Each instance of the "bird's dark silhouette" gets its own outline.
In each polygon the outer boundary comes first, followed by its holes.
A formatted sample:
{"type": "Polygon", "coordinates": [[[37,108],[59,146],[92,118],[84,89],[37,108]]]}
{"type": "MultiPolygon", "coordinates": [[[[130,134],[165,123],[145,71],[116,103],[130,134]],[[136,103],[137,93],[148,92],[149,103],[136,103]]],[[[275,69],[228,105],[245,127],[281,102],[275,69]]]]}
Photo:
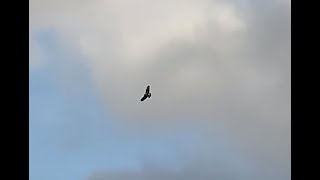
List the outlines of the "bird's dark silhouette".
{"type": "Polygon", "coordinates": [[[150,88],[149,84],[146,89],[146,91],[144,95],[141,99],[141,101],[145,101],[144,100],[151,97],[150,88]]]}

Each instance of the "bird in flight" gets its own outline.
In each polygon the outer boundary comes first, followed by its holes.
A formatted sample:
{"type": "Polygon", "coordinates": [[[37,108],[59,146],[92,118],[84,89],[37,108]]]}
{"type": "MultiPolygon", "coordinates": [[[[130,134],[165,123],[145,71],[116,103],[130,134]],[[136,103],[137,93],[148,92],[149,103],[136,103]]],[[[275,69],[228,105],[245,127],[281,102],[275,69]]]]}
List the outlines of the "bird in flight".
{"type": "Polygon", "coordinates": [[[144,95],[141,99],[141,101],[145,101],[144,100],[151,97],[150,88],[149,84],[147,87],[144,95]]]}

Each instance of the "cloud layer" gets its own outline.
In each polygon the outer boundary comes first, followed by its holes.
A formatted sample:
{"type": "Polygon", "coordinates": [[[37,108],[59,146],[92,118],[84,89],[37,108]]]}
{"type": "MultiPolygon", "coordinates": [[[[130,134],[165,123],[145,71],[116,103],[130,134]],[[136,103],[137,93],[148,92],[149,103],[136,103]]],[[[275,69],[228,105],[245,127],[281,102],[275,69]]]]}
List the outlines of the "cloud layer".
{"type": "MultiPolygon", "coordinates": [[[[154,179],[163,175],[163,179],[268,179],[290,179],[290,156],[291,70],[291,6],[289,1],[274,0],[270,1],[221,0],[164,0],[160,1],[136,0],[113,0],[78,1],[74,0],[62,1],[44,1],[30,0],[30,30],[54,29],[58,34],[61,46],[85,58],[84,62],[90,69],[98,92],[118,118],[118,122],[126,129],[126,134],[146,136],[150,135],[159,136],[177,131],[184,131],[198,135],[197,143],[191,152],[182,151],[189,161],[181,163],[188,170],[172,173],[156,168],[151,172],[144,170],[139,174],[127,172],[115,174],[105,173],[93,175],[96,179],[154,179]],[[227,139],[227,148],[233,148],[234,157],[232,163],[226,163],[227,159],[213,160],[217,156],[230,157],[222,152],[216,153],[214,139],[227,139]],[[144,103],[138,102],[146,85],[151,85],[152,98],[144,103]],[[244,159],[242,165],[236,163],[240,157],[244,159]],[[242,170],[246,165],[250,170],[242,170]]],[[[30,62],[37,62],[35,55],[30,62]]],[[[172,153],[177,153],[176,149],[172,147],[172,153]]]]}

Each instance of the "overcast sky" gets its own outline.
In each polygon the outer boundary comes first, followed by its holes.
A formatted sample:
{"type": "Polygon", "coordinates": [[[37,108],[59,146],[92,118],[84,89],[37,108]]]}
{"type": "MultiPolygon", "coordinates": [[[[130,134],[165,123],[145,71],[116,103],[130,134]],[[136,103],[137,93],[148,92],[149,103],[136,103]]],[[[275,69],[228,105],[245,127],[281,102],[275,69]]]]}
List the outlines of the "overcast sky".
{"type": "Polygon", "coordinates": [[[37,180],[160,180],[164,179],[173,180],[207,180],[211,179],[226,180],[291,180],[291,0],[90,0],[30,0],[29,5],[30,99],[30,180],[37,180]],[[147,85],[151,86],[152,97],[141,103],[140,100],[147,85]]]}

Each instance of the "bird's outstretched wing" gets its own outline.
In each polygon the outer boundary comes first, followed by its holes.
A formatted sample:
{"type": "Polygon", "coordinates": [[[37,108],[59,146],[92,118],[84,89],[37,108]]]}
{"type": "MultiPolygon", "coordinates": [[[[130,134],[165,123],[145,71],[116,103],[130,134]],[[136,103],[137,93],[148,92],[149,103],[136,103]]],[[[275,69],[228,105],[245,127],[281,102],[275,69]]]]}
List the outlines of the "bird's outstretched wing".
{"type": "Polygon", "coordinates": [[[150,90],[150,86],[147,86],[146,90],[146,94],[148,94],[150,90]]]}
{"type": "Polygon", "coordinates": [[[141,101],[144,101],[147,97],[147,95],[144,95],[141,99],[141,101]]]}

